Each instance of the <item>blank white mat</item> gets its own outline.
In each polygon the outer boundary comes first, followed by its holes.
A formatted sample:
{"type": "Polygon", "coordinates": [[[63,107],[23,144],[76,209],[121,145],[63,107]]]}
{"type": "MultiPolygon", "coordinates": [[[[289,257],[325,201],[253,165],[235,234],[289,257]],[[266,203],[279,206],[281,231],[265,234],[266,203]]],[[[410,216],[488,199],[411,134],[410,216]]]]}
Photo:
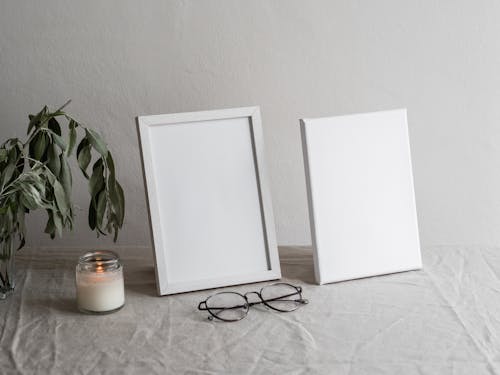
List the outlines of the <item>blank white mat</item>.
{"type": "Polygon", "coordinates": [[[149,128],[152,153],[155,157],[154,170],[162,228],[162,236],[167,246],[174,250],[167,252],[166,262],[169,282],[175,283],[193,280],[193,276],[199,279],[217,278],[236,275],[240,272],[259,271],[268,269],[258,190],[250,138],[249,118],[241,118],[149,128]],[[234,153],[235,148],[242,152],[234,153]]]}
{"type": "Polygon", "coordinates": [[[301,128],[308,193],[308,199],[314,254],[316,281],[320,284],[417,269],[422,267],[420,251],[406,112],[402,109],[389,111],[324,118],[301,120],[301,128]]]}

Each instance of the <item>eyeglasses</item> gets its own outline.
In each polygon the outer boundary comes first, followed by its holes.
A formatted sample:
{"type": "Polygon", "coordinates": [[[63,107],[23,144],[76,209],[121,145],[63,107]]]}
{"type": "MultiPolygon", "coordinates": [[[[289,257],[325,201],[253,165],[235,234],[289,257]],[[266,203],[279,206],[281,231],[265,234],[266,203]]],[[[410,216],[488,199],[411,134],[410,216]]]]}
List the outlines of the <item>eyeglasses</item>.
{"type": "Polygon", "coordinates": [[[308,300],[303,298],[301,293],[303,289],[299,286],[295,286],[287,283],[277,283],[264,287],[258,292],[249,292],[244,295],[236,292],[223,292],[212,295],[205,300],[199,303],[198,309],[202,311],[208,311],[210,314],[208,320],[218,319],[227,322],[232,322],[241,320],[247,315],[250,307],[255,305],[262,304],[278,312],[290,312],[295,310],[302,305],[307,304],[308,300]],[[249,302],[248,296],[255,293],[261,301],[253,302],[249,302]]]}

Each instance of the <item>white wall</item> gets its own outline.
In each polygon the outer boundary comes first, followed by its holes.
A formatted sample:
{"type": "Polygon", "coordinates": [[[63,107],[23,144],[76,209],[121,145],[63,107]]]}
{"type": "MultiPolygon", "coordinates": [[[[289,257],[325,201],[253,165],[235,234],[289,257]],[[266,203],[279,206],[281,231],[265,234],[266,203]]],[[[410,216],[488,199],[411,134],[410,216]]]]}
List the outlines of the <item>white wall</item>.
{"type": "MultiPolygon", "coordinates": [[[[56,107],[69,98],[74,100],[68,111],[103,133],[116,157],[119,176],[124,184],[127,201],[126,225],[120,239],[122,245],[149,245],[149,235],[144,190],[134,116],[141,114],[153,114],[261,104],[279,244],[308,244],[310,240],[298,122],[300,117],[312,117],[404,107],[408,108],[421,237],[423,245],[461,243],[500,244],[500,22],[500,2],[490,1],[168,1],[21,1],[3,1],[0,5],[0,138],[25,135],[27,114],[37,111],[44,103],[56,107]]],[[[79,212],[76,231],[53,244],[74,246],[98,243],[86,227],[86,209],[79,212]]],[[[40,215],[30,221],[31,242],[52,244],[41,232],[40,215]]],[[[74,192],[79,204],[87,208],[86,187],[81,185],[74,192]]]]}

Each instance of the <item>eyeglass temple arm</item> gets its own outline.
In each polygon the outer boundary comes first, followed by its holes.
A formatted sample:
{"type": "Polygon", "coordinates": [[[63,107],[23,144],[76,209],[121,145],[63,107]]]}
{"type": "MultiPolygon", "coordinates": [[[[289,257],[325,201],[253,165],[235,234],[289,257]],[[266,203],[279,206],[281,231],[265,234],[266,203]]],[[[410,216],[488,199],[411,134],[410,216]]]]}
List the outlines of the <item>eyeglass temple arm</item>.
{"type": "Polygon", "coordinates": [[[198,306],[198,310],[205,311],[209,310],[208,309],[206,303],[206,301],[201,301],[203,302],[200,302],[198,306]]]}
{"type": "Polygon", "coordinates": [[[252,306],[265,303],[267,302],[282,301],[297,302],[303,304],[308,304],[310,300],[302,298],[298,299],[293,299],[287,300],[289,299],[283,299],[283,297],[281,298],[277,298],[265,300],[254,302],[249,302],[248,305],[251,306],[252,306]]]}
{"type": "Polygon", "coordinates": [[[198,309],[203,311],[214,310],[228,310],[248,307],[249,305],[250,304],[232,306],[228,307],[220,307],[212,306],[209,308],[207,307],[206,302],[205,300],[198,305],[198,309]],[[203,305],[204,303],[204,307],[203,305]]]}
{"type": "MultiPolygon", "coordinates": [[[[270,302],[275,301],[282,300],[285,298],[293,296],[301,292],[301,289],[299,289],[298,292],[280,296],[274,298],[266,299],[265,299],[259,294],[260,297],[263,302],[270,302]]],[[[292,301],[297,301],[299,302],[303,300],[303,298],[300,298],[292,301]]],[[[300,297],[302,297],[300,294],[300,297]]]]}

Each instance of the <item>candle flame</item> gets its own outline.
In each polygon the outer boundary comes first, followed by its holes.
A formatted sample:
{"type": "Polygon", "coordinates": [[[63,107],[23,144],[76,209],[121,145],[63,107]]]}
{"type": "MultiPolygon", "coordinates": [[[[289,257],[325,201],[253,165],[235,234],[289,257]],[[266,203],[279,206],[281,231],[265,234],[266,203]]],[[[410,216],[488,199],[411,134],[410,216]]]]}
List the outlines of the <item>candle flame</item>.
{"type": "Polygon", "coordinates": [[[96,266],[96,272],[98,273],[102,273],[104,272],[104,268],[100,262],[98,262],[96,266]]]}

